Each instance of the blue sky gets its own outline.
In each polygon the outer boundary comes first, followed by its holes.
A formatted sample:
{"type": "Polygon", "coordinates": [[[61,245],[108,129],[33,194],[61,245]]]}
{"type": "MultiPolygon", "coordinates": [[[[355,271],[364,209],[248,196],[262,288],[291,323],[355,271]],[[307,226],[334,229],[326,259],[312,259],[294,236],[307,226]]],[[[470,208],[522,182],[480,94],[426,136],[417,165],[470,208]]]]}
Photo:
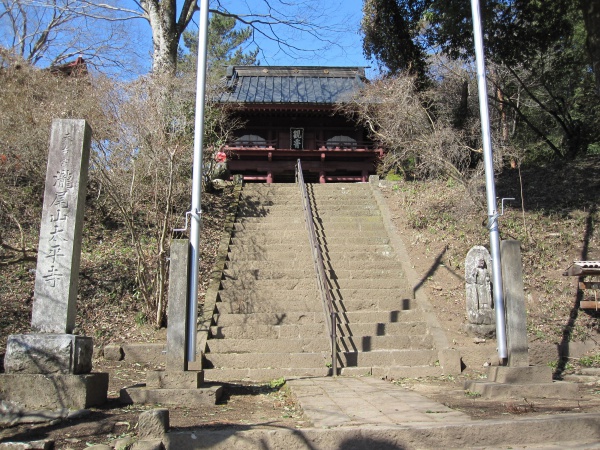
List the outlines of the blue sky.
{"type": "MultiPolygon", "coordinates": [[[[328,32],[324,31],[325,42],[310,38],[307,34],[295,33],[291,29],[280,28],[280,36],[300,48],[314,50],[309,52],[297,51],[285,47],[279,48],[277,43],[255,33],[256,44],[260,47],[259,59],[261,65],[310,65],[333,66],[372,66],[370,62],[365,59],[362,49],[362,41],[359,31],[362,14],[362,0],[331,0],[312,2],[317,5],[315,9],[305,11],[301,9],[295,12],[304,15],[307,21],[314,21],[322,26],[321,31],[329,24],[336,24],[336,31],[328,32]]],[[[244,14],[250,11],[254,13],[261,13],[265,3],[257,0],[228,0],[222,3],[233,13],[244,14]]],[[[284,2],[273,1],[272,4],[278,5],[284,2]]],[[[373,74],[375,70],[368,70],[368,74],[373,74]]],[[[198,22],[196,15],[193,27],[198,22]]]]}

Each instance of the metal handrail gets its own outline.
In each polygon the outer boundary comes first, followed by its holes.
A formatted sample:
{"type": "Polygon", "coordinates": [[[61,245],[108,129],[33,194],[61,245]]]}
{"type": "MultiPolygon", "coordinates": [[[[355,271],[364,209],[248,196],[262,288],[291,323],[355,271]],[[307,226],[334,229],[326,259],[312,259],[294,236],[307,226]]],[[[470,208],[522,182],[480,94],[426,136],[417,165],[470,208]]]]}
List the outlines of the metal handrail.
{"type": "Polygon", "coordinates": [[[314,265],[319,289],[331,341],[331,357],[332,375],[337,376],[337,337],[336,333],[337,325],[337,313],[334,308],[331,294],[327,286],[327,281],[321,248],[317,238],[314,223],[312,210],[302,172],[301,160],[298,158],[296,166],[296,180],[300,188],[306,225],[308,229],[309,238],[314,265]]]}

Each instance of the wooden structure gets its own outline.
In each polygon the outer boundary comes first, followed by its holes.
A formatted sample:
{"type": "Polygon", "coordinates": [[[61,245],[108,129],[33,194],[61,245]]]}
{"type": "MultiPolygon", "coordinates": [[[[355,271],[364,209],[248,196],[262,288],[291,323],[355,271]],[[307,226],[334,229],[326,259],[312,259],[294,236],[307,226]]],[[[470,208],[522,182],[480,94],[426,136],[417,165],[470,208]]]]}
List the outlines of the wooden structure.
{"type": "Polygon", "coordinates": [[[232,106],[245,125],[222,149],[228,156],[228,166],[231,176],[240,175],[247,181],[280,182],[293,182],[296,160],[301,159],[306,182],[355,181],[367,181],[370,174],[374,174],[378,160],[382,155],[382,149],[375,146],[367,138],[366,130],[336,111],[336,104],[350,98],[366,81],[363,68],[353,67],[290,67],[268,66],[229,66],[227,72],[225,91],[220,95],[219,102],[232,106]]]}
{"type": "Polygon", "coordinates": [[[600,300],[598,297],[598,291],[600,291],[600,261],[574,261],[572,265],[562,274],[565,276],[575,276],[579,277],[578,288],[584,291],[592,292],[593,296],[593,300],[582,300],[579,305],[581,309],[593,309],[597,311],[600,310],[600,300]],[[592,279],[586,278],[588,277],[592,277],[592,279]]]}

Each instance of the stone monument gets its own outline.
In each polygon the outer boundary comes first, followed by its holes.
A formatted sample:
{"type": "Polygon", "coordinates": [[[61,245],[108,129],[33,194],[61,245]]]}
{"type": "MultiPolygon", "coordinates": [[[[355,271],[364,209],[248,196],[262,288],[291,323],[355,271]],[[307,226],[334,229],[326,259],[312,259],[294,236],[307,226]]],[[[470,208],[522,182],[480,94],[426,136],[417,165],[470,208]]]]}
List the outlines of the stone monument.
{"type": "Polygon", "coordinates": [[[495,311],[493,303],[491,278],[492,280],[492,264],[491,257],[487,249],[481,246],[475,246],[468,252],[465,263],[466,303],[466,309],[468,322],[465,326],[465,330],[470,333],[480,337],[493,337],[495,334],[495,311]]]}
{"type": "Polygon", "coordinates": [[[91,135],[91,129],[84,120],[54,120],[52,124],[38,252],[32,319],[32,334],[9,335],[4,363],[6,373],[0,377],[0,388],[2,400],[11,401],[24,408],[84,408],[106,402],[109,374],[101,373],[91,374],[93,346],[92,338],[72,334],[75,322],[84,209],[91,135]]]}

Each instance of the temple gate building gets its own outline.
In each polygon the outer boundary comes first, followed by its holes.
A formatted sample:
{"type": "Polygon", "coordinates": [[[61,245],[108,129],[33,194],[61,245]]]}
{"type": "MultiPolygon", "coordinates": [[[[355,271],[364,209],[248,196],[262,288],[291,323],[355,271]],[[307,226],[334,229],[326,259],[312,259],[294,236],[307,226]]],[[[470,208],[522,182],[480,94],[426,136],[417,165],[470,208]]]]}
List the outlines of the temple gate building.
{"type": "Polygon", "coordinates": [[[220,95],[219,102],[233,106],[235,113],[245,124],[236,132],[236,136],[221,149],[228,154],[228,165],[231,175],[242,175],[245,181],[276,182],[293,182],[296,161],[301,158],[305,181],[310,182],[337,182],[367,181],[370,174],[374,174],[383,150],[368,139],[366,130],[341,113],[336,111],[336,104],[348,99],[366,83],[364,68],[356,67],[291,67],[269,66],[230,66],[227,71],[225,91],[220,95]]]}

